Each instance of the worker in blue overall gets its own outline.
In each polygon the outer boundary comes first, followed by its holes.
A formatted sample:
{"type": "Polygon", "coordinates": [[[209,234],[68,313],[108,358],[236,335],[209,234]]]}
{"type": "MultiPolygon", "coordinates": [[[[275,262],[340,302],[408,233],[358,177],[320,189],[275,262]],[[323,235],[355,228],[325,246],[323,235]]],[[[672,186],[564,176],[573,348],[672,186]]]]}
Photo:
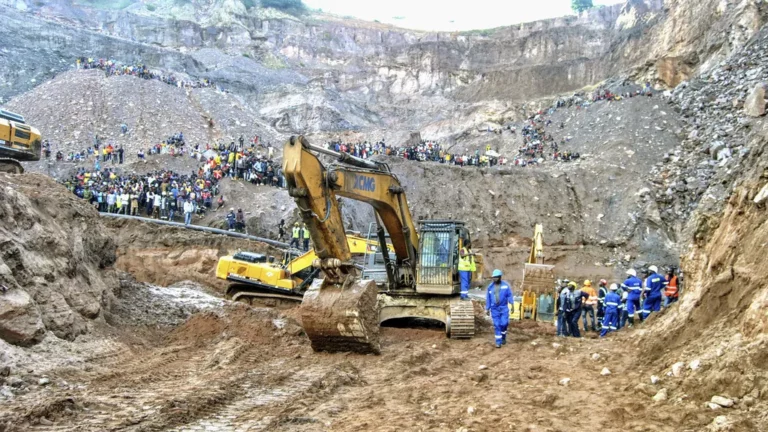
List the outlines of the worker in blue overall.
{"type": "Polygon", "coordinates": [[[642,281],[637,276],[635,269],[630,269],[625,273],[629,276],[622,285],[623,289],[628,292],[626,304],[626,311],[628,318],[629,325],[631,328],[634,324],[634,317],[636,312],[641,312],[640,304],[642,292],[642,281]]]}
{"type": "Polygon", "coordinates": [[[644,287],[646,296],[641,314],[643,320],[647,319],[650,314],[655,311],[657,312],[661,310],[662,294],[668,282],[664,276],[658,273],[658,269],[655,265],[649,266],[650,275],[646,278],[644,287]]]}
{"type": "Polygon", "coordinates": [[[609,291],[604,300],[604,316],[601,330],[600,337],[604,337],[609,333],[617,330],[619,322],[619,306],[622,298],[617,294],[618,286],[614,283],[609,287],[609,291]]]}
{"type": "Polygon", "coordinates": [[[506,343],[507,330],[509,322],[509,314],[510,310],[508,306],[511,304],[514,311],[514,297],[510,286],[508,282],[502,280],[502,271],[496,268],[492,273],[492,281],[487,290],[486,303],[486,313],[491,315],[494,324],[495,340],[496,347],[499,348],[506,343]]]}

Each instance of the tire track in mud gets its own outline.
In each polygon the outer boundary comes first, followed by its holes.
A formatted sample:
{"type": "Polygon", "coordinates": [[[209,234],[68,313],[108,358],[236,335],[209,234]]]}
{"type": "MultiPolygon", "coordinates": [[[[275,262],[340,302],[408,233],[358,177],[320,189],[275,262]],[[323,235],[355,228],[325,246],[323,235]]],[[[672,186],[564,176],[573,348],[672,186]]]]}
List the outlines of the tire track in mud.
{"type": "Polygon", "coordinates": [[[283,358],[265,361],[265,351],[234,338],[204,347],[195,347],[179,345],[152,350],[132,351],[126,348],[94,356],[93,370],[71,378],[83,383],[77,391],[50,387],[51,392],[31,394],[13,401],[14,408],[31,407],[7,418],[10,431],[31,430],[41,432],[79,431],[178,431],[203,430],[214,427],[218,430],[268,430],[284,422],[301,421],[286,415],[286,407],[301,395],[319,391],[335,391],[338,373],[318,366],[302,367],[283,358]]]}

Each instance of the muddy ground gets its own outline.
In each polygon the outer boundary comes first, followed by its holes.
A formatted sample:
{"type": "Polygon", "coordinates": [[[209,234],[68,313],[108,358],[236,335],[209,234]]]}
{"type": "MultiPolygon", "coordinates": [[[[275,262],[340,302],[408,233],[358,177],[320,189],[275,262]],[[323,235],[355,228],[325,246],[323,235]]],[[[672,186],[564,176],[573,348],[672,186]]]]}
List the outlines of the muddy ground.
{"type": "Polygon", "coordinates": [[[602,341],[591,335],[582,339],[557,338],[551,325],[530,322],[512,323],[508,345],[496,350],[487,327],[472,341],[447,340],[441,328],[383,327],[381,356],[314,353],[294,318],[296,310],[281,311],[198,299],[211,297],[199,291],[195,303],[208,305],[196,311],[185,310],[183,298],[201,287],[188,284],[183,288],[187,294],[179,296],[179,287],[165,289],[123,280],[105,324],[86,340],[73,342],[50,340],[41,345],[57,359],[71,358],[70,362],[26,364],[24,369],[12,368],[5,387],[14,394],[0,405],[0,431],[163,431],[322,431],[401,430],[475,431],[498,430],[555,431],[603,430],[608,431],[697,431],[706,429],[721,412],[714,412],[697,400],[651,401],[656,392],[683,378],[663,375],[664,364],[642,365],[645,356],[635,342],[642,331],[630,331],[602,341]],[[656,385],[651,385],[651,374],[662,376],[656,385]],[[611,375],[600,374],[607,367],[611,375]]]}

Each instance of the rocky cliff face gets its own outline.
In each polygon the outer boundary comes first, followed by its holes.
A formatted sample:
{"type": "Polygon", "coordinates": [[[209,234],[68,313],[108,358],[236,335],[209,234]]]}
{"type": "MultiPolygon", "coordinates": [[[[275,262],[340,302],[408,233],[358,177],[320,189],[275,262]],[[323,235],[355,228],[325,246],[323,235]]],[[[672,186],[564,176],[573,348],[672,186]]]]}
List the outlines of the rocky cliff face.
{"type": "Polygon", "coordinates": [[[0,296],[0,338],[12,343],[24,345],[39,342],[48,331],[61,338],[72,339],[88,330],[89,320],[99,316],[106,296],[118,283],[114,271],[106,270],[114,263],[116,246],[100,223],[96,211],[45,176],[39,175],[10,176],[0,174],[0,279],[4,291],[0,296]]]}
{"type": "Polygon", "coordinates": [[[382,25],[315,15],[298,19],[265,8],[246,8],[241,1],[229,0],[210,2],[158,2],[153,12],[138,2],[118,11],[79,7],[65,0],[42,2],[3,0],[3,15],[7,17],[0,35],[9,44],[0,58],[1,98],[7,99],[68,68],[76,55],[107,56],[128,62],[140,60],[154,67],[210,78],[242,93],[280,133],[380,128],[422,129],[435,122],[468,115],[474,103],[495,100],[512,102],[572,91],[630,70],[636,79],[651,79],[659,85],[673,86],[737,48],[765,21],[765,5],[759,0],[722,1],[718,0],[631,0],[627,4],[594,10],[585,15],[518,25],[485,31],[458,33],[435,33],[411,31],[382,25]]]}

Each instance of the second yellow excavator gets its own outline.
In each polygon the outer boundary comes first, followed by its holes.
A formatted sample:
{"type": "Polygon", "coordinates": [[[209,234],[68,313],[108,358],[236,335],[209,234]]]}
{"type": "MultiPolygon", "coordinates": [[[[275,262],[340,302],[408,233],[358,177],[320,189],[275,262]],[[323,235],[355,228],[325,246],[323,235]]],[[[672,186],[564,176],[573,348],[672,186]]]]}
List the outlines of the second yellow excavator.
{"type": "Polygon", "coordinates": [[[520,319],[530,319],[551,322],[554,318],[554,303],[551,291],[555,281],[554,265],[544,264],[543,239],[543,228],[542,224],[535,224],[531,248],[528,260],[524,266],[522,289],[522,297],[520,311],[520,319]]]}
{"type": "MultiPolygon", "coordinates": [[[[216,270],[216,278],[232,282],[227,291],[230,300],[251,303],[255,299],[274,299],[301,302],[305,291],[319,274],[320,270],[311,266],[317,256],[313,249],[303,253],[295,249],[288,249],[283,252],[282,260],[277,261],[272,257],[257,253],[243,251],[230,255],[221,257],[218,262],[216,270]]],[[[378,249],[378,242],[369,240],[352,234],[347,234],[347,243],[352,255],[356,257],[368,257],[374,260],[376,256],[382,254],[378,249]]]]}
{"type": "MultiPolygon", "coordinates": [[[[300,312],[304,329],[315,351],[374,353],[380,352],[379,325],[386,320],[400,318],[425,318],[442,321],[450,338],[468,338],[474,336],[474,309],[471,301],[461,301],[458,296],[460,287],[458,272],[459,250],[470,241],[470,234],[463,222],[451,220],[420,220],[416,229],[402,185],[386,164],[359,158],[312,145],[303,137],[291,137],[284,147],[283,166],[289,193],[295,199],[301,217],[309,229],[317,258],[312,266],[323,271],[325,278],[314,280],[304,296],[300,312]],[[368,203],[375,211],[379,244],[385,243],[385,228],[394,250],[394,257],[382,248],[388,283],[380,292],[374,281],[361,278],[361,267],[354,262],[346,238],[337,196],[368,203]],[[337,159],[325,167],[315,153],[325,154],[337,159]]],[[[474,259],[481,265],[483,257],[477,254],[474,259]]]]}

